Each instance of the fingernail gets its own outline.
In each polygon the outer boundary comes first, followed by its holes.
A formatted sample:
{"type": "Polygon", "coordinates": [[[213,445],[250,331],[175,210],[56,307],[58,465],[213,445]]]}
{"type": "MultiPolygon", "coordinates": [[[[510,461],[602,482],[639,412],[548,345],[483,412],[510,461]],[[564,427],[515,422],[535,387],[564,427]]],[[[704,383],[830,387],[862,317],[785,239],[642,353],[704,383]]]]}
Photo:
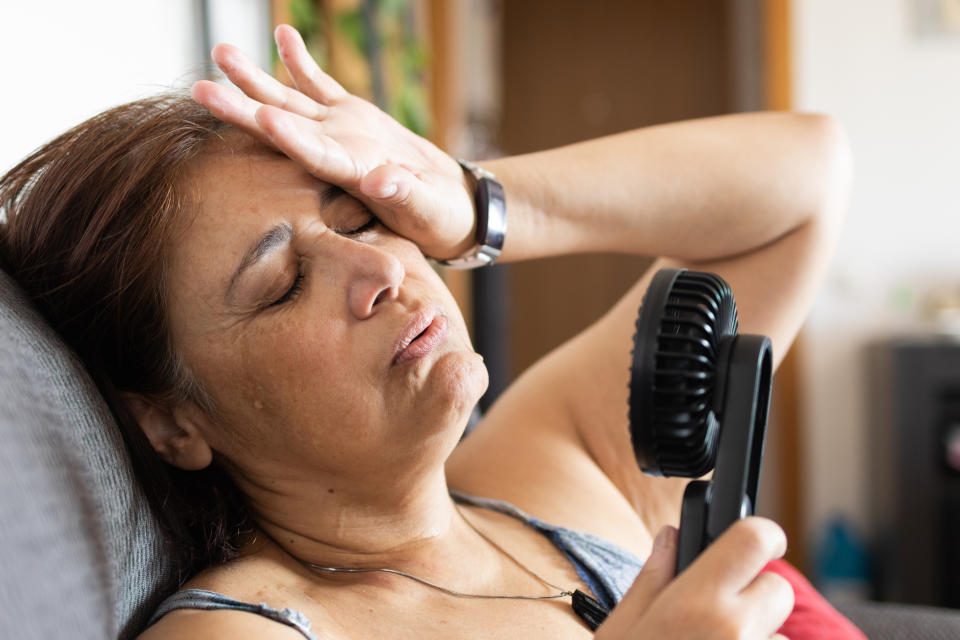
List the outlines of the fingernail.
{"type": "Polygon", "coordinates": [[[653,546],[653,550],[662,550],[671,546],[675,536],[675,529],[670,526],[664,526],[659,531],[654,541],[653,546]]]}
{"type": "Polygon", "coordinates": [[[395,183],[389,183],[384,185],[375,191],[374,195],[381,198],[384,198],[392,196],[398,191],[398,185],[395,183]]]}

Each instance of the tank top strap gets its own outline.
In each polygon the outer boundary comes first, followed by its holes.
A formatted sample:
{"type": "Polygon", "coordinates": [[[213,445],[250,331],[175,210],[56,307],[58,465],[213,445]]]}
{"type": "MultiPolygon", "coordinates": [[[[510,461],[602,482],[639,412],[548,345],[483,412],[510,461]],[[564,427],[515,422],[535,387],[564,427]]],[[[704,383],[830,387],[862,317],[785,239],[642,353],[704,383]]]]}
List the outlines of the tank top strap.
{"type": "Polygon", "coordinates": [[[295,629],[308,640],[319,640],[311,631],[311,624],[308,618],[300,611],[290,608],[276,609],[264,603],[254,604],[241,601],[214,591],[195,589],[185,589],[175,593],[165,600],[152,616],[147,626],[151,626],[166,614],[178,609],[233,610],[253,613],[270,619],[295,629]]]}
{"type": "Polygon", "coordinates": [[[591,534],[548,523],[526,513],[512,504],[495,499],[478,497],[455,490],[450,490],[451,497],[458,502],[499,512],[514,517],[532,527],[544,535],[564,554],[599,601],[612,609],[620,600],[633,583],[645,563],[630,552],[607,540],[591,534]]]}

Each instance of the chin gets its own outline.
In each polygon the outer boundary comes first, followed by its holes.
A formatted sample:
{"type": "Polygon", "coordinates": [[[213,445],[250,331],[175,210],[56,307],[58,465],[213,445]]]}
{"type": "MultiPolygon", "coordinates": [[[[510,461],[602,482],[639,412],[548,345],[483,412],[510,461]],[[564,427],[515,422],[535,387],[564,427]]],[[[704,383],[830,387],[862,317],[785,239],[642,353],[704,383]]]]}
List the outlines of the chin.
{"type": "Polygon", "coordinates": [[[462,431],[465,427],[473,409],[487,388],[489,377],[481,356],[470,349],[448,351],[441,354],[436,354],[416,388],[410,409],[414,415],[415,421],[435,432],[462,431]]]}
{"type": "Polygon", "coordinates": [[[471,413],[488,386],[488,373],[481,356],[471,351],[452,351],[439,355],[431,364],[429,371],[417,389],[412,404],[406,405],[408,437],[413,438],[412,445],[415,449],[404,459],[415,460],[420,464],[432,469],[435,464],[443,464],[458,444],[467,426],[471,413]]]}
{"type": "Polygon", "coordinates": [[[481,356],[473,351],[455,351],[441,355],[433,365],[431,375],[432,381],[427,386],[436,400],[453,415],[449,417],[462,416],[464,423],[489,385],[489,375],[481,356]]]}

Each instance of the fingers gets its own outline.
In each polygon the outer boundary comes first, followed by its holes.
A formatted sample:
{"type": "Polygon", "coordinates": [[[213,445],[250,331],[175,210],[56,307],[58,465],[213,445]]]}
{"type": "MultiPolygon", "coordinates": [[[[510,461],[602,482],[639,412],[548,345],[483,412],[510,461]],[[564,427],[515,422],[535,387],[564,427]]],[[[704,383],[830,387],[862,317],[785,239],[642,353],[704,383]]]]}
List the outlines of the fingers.
{"type": "Polygon", "coordinates": [[[194,84],[192,90],[192,98],[205,107],[219,119],[233,125],[262,140],[266,141],[265,136],[255,118],[256,111],[262,105],[235,90],[210,81],[202,80],[194,84]]]}
{"type": "Polygon", "coordinates": [[[735,523],[702,553],[687,570],[710,580],[718,590],[739,592],[752,583],[755,577],[770,560],[781,557],[786,552],[786,538],[781,528],[771,520],[758,517],[748,517],[735,523]]]}
{"type": "Polygon", "coordinates": [[[252,99],[261,103],[278,107],[311,119],[322,119],[327,113],[327,107],[296,90],[284,85],[256,65],[238,48],[228,44],[218,44],[212,51],[212,58],[233,83],[252,99]]]}
{"type": "Polygon", "coordinates": [[[794,592],[789,582],[780,575],[770,572],[762,572],[741,593],[739,599],[746,611],[750,612],[750,616],[754,623],[757,633],[763,636],[774,633],[781,627],[793,610],[795,599],[794,592]]]}
{"type": "Polygon", "coordinates": [[[677,548],[676,529],[666,528],[658,534],[653,552],[630,590],[594,636],[598,640],[623,640],[642,637],[716,637],[783,638],[776,634],[793,609],[793,590],[786,580],[774,573],[758,574],[769,560],[785,551],[785,539],[780,528],[770,521],[755,517],[736,523],[675,580],[673,579],[677,548]]]}
{"type": "Polygon", "coordinates": [[[615,639],[635,636],[633,631],[652,603],[674,577],[677,548],[677,529],[665,525],[655,538],[652,551],[636,580],[595,636],[596,640],[615,639]]]}
{"type": "Polygon", "coordinates": [[[301,116],[270,105],[264,105],[256,110],[255,119],[259,129],[266,135],[268,143],[302,166],[314,176],[322,180],[336,184],[348,190],[353,190],[366,169],[358,166],[340,143],[332,138],[319,132],[316,123],[301,116]]]}
{"type": "Polygon", "coordinates": [[[299,33],[292,27],[288,25],[280,25],[276,29],[274,34],[281,60],[299,90],[320,104],[327,105],[347,95],[346,90],[331,77],[322,71],[310,55],[299,33]]]}

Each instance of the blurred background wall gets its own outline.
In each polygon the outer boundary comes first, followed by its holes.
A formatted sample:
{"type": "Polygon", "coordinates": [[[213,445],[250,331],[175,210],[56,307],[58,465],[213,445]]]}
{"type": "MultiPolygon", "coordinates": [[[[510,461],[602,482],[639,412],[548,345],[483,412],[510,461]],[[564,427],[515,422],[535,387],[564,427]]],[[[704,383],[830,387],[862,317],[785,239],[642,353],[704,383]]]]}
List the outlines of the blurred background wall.
{"type": "MultiPolygon", "coordinates": [[[[951,492],[943,412],[915,413],[893,425],[899,386],[889,386],[894,375],[868,363],[868,351],[890,351],[905,339],[950,354],[960,309],[960,157],[960,2],[956,0],[608,0],[328,0],[89,0],[85,2],[9,0],[0,5],[0,57],[4,64],[0,170],[5,170],[43,141],[107,107],[172,86],[184,86],[207,73],[209,44],[224,39],[242,46],[268,67],[271,23],[318,11],[320,47],[333,65],[345,63],[324,46],[348,36],[359,42],[357,18],[370,11],[409,16],[411,59],[427,94],[424,131],[452,153],[476,158],[529,151],[659,122],[761,108],[795,108],[836,114],[850,133],[856,174],[849,221],[827,281],[801,337],[778,375],[761,510],[783,522],[791,535],[791,558],[816,578],[831,556],[860,557],[885,535],[876,514],[879,481],[904,477],[894,450],[875,446],[896,431],[905,443],[922,442],[921,469],[940,470],[916,491],[905,476],[898,494],[928,503],[926,538],[895,538],[909,549],[925,548],[929,563],[942,561],[943,520],[955,512],[932,498],[951,492]],[[843,522],[844,546],[828,535],[836,522],[843,522]]],[[[449,283],[473,321],[475,339],[497,356],[491,360],[501,387],[526,366],[597,317],[650,263],[643,258],[583,256],[504,267],[473,277],[454,273],[449,283]]],[[[935,402],[946,387],[960,389],[960,369],[949,359],[939,382],[916,391],[914,400],[935,402]]],[[[869,566],[846,568],[854,582],[870,580],[869,566]]],[[[361,77],[357,91],[374,91],[361,77]]],[[[874,555],[874,569],[886,560],[874,555]]]]}
{"type": "Polygon", "coordinates": [[[894,334],[938,331],[934,306],[939,294],[957,290],[960,273],[960,39],[923,34],[917,22],[920,3],[897,0],[801,0],[793,3],[796,108],[833,113],[845,124],[855,155],[855,179],[849,217],[830,276],[806,326],[805,410],[809,452],[808,492],[811,528],[833,511],[843,511],[865,527],[868,523],[865,467],[871,429],[866,417],[863,348],[873,340],[894,334]]]}
{"type": "MultiPolygon", "coordinates": [[[[848,222],[829,278],[805,327],[803,377],[805,524],[808,540],[815,540],[829,518],[841,513],[863,533],[876,537],[880,525],[870,507],[887,476],[905,474],[890,446],[878,447],[892,427],[907,435],[899,448],[921,448],[916,454],[926,463],[915,475],[943,467],[947,444],[941,440],[943,408],[933,409],[933,423],[924,420],[917,409],[897,426],[888,422],[905,401],[895,388],[870,392],[870,376],[889,378],[890,372],[872,371],[865,356],[868,348],[889,349],[894,335],[908,342],[926,343],[929,352],[940,352],[950,347],[928,345],[937,335],[956,336],[956,300],[960,285],[960,32],[957,3],[919,0],[795,0],[792,5],[794,99],[796,108],[833,113],[845,124],[853,147],[855,179],[848,222]]],[[[908,547],[914,563],[943,563],[943,552],[957,543],[935,524],[929,532],[925,522],[953,517],[941,503],[956,492],[951,474],[940,474],[943,481],[911,489],[911,477],[893,483],[912,494],[903,501],[929,504],[926,515],[912,522],[915,537],[899,536],[895,543],[908,547]]],[[[936,404],[944,388],[955,385],[960,373],[953,365],[934,382],[914,392],[913,402],[936,404]]],[[[915,368],[903,374],[915,377],[924,373],[915,368]]]]}
{"type": "Polygon", "coordinates": [[[0,8],[0,56],[4,70],[4,86],[2,92],[2,143],[0,147],[0,166],[4,171],[41,143],[88,117],[114,105],[155,92],[200,66],[205,57],[199,44],[200,35],[194,4],[188,0],[145,0],[134,2],[119,0],[98,0],[94,2],[4,2],[0,8]]]}

